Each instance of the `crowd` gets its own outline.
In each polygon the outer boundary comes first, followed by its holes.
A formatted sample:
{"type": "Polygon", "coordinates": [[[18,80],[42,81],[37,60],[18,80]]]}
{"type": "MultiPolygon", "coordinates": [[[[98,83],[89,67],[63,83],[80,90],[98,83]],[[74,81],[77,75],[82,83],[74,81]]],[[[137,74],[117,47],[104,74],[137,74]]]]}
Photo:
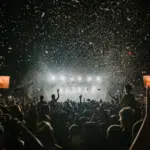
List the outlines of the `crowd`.
{"type": "Polygon", "coordinates": [[[131,92],[133,88],[129,85],[125,85],[126,93],[119,104],[118,101],[104,102],[103,100],[97,101],[92,100],[82,101],[82,94],[79,98],[79,102],[68,100],[64,102],[60,102],[61,95],[59,95],[59,90],[57,90],[58,97],[56,98],[54,94],[50,97],[53,98],[48,102],[44,100],[44,96],[40,96],[39,101],[33,100],[29,100],[22,98],[17,99],[13,98],[11,100],[3,97],[1,97],[0,102],[0,150],[60,150],[58,149],[67,150],[135,150],[150,150],[149,137],[150,133],[149,132],[150,122],[148,117],[150,109],[149,98],[149,90],[147,94],[146,104],[142,105],[136,101],[134,96],[131,92]]]}

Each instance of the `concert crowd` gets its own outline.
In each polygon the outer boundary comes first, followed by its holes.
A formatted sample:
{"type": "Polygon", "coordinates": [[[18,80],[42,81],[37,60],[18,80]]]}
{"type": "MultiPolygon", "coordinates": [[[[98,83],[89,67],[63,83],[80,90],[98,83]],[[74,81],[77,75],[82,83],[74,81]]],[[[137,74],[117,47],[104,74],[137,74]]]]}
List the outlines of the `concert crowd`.
{"type": "Polygon", "coordinates": [[[70,150],[150,150],[150,144],[149,140],[150,132],[149,128],[150,126],[150,121],[149,117],[150,113],[150,102],[149,88],[147,89],[147,93],[144,98],[142,102],[136,101],[135,97],[132,93],[132,86],[128,84],[125,85],[126,93],[119,101],[117,97],[113,97],[111,101],[104,101],[101,99],[96,101],[94,100],[88,99],[84,102],[82,95],[79,96],[78,101],[79,102],[68,99],[64,102],[61,102],[61,96],[59,93],[59,88],[57,91],[57,98],[55,94],[51,95],[51,100],[45,102],[44,95],[41,95],[38,100],[25,98],[23,96],[19,98],[12,97],[11,99],[6,97],[0,97],[0,150],[70,150]]]}

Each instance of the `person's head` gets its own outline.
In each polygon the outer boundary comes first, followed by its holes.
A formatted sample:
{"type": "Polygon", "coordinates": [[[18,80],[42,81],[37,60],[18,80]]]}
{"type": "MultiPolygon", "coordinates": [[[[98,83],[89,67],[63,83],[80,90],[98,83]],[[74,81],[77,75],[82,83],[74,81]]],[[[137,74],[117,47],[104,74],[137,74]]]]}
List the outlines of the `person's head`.
{"type": "Polygon", "coordinates": [[[119,139],[122,132],[122,128],[118,125],[111,125],[107,130],[107,139],[110,140],[115,140],[119,139]]]}
{"type": "Polygon", "coordinates": [[[16,119],[9,117],[11,118],[7,118],[7,122],[6,120],[4,127],[4,130],[6,134],[7,138],[13,139],[13,138],[17,139],[15,138],[19,138],[20,134],[19,122],[18,119],[14,118],[16,119]]]}
{"type": "Polygon", "coordinates": [[[10,107],[10,115],[14,118],[16,118],[20,120],[21,122],[23,119],[23,112],[22,114],[21,109],[19,105],[14,105],[10,107]]]}
{"type": "Polygon", "coordinates": [[[21,122],[15,118],[16,119],[11,118],[5,122],[4,128],[4,132],[5,136],[4,134],[5,138],[4,136],[5,140],[4,138],[5,142],[5,148],[8,150],[14,149],[17,150],[26,148],[24,147],[24,143],[21,139],[20,141],[20,137],[22,129],[21,122]]]}
{"type": "Polygon", "coordinates": [[[141,126],[143,122],[141,119],[140,121],[136,122],[133,127],[132,130],[132,137],[134,140],[137,135],[137,133],[138,133],[141,126]]]}
{"type": "Polygon", "coordinates": [[[81,117],[76,121],[79,126],[82,127],[84,123],[85,123],[89,120],[87,119],[89,118],[83,117],[78,116],[81,117]]]}
{"type": "Polygon", "coordinates": [[[44,101],[44,96],[42,94],[40,97],[40,101],[44,101]]]}
{"type": "Polygon", "coordinates": [[[46,149],[55,148],[53,147],[58,148],[56,147],[61,148],[57,145],[56,144],[55,138],[54,136],[54,132],[52,127],[50,123],[44,121],[37,124],[37,136],[42,143],[46,149]]]}
{"type": "Polygon", "coordinates": [[[59,120],[61,123],[65,123],[68,122],[68,115],[66,111],[61,111],[60,113],[59,111],[58,117],[59,115],[59,120]]]}
{"type": "Polygon", "coordinates": [[[69,134],[71,141],[73,145],[79,145],[80,143],[80,129],[78,125],[74,124],[71,126],[70,126],[69,130],[69,134]]]}
{"type": "Polygon", "coordinates": [[[128,107],[125,108],[121,109],[123,110],[120,110],[119,114],[120,118],[120,122],[123,128],[129,130],[131,130],[134,122],[134,110],[132,108],[128,107]]]}
{"type": "Polygon", "coordinates": [[[74,124],[72,126],[71,125],[69,129],[70,137],[79,135],[80,133],[80,129],[78,125],[74,124]]]}
{"type": "Polygon", "coordinates": [[[107,137],[108,143],[109,143],[111,148],[114,149],[112,148],[117,148],[121,146],[121,140],[122,132],[122,128],[118,125],[111,125],[107,130],[107,137]]]}
{"type": "Polygon", "coordinates": [[[128,95],[131,91],[132,89],[132,86],[129,84],[127,84],[126,86],[125,84],[125,88],[128,95]]]}
{"type": "Polygon", "coordinates": [[[99,148],[100,138],[100,126],[94,122],[86,122],[83,126],[83,128],[82,132],[81,137],[83,141],[84,148],[87,149],[94,149],[99,148]]]}
{"type": "Polygon", "coordinates": [[[99,126],[94,122],[86,122],[85,124],[84,122],[83,128],[83,132],[82,133],[84,138],[87,139],[92,138],[90,137],[95,136],[96,138],[96,136],[100,131],[99,126]]]}
{"type": "Polygon", "coordinates": [[[52,100],[55,100],[55,94],[52,94],[51,96],[52,100]]]}

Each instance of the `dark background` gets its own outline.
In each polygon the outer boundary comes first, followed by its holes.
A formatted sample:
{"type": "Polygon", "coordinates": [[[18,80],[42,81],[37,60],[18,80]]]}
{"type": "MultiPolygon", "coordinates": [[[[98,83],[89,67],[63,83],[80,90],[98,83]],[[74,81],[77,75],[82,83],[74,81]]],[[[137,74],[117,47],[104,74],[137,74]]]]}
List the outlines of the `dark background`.
{"type": "MultiPolygon", "coordinates": [[[[128,66],[119,66],[119,68],[131,68],[133,69],[133,64],[137,77],[140,72],[144,63],[147,59],[148,46],[147,45],[147,35],[148,31],[147,28],[146,15],[149,11],[149,2],[145,0],[138,1],[134,0],[128,1],[121,0],[116,1],[94,0],[76,0],[72,1],[62,0],[53,1],[43,0],[44,1],[36,0],[13,0],[15,1],[2,0],[0,7],[0,71],[0,75],[10,75],[17,85],[27,72],[35,66],[39,66],[44,63],[51,68],[57,69],[70,67],[79,69],[80,70],[94,72],[94,70],[98,70],[104,68],[109,68],[110,64],[118,68],[118,65],[130,62],[128,66]],[[114,54],[116,56],[115,60],[111,59],[114,54]],[[105,58],[109,55],[108,59],[105,58]],[[124,58],[121,58],[122,54],[124,58]]],[[[127,71],[123,69],[123,73],[127,71]]]]}

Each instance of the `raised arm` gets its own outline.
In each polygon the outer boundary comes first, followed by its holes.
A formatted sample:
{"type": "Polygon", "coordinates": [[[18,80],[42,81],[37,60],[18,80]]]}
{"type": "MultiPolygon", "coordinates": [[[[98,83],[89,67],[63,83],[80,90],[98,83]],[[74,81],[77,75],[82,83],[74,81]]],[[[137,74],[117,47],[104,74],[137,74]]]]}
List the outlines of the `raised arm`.
{"type": "Polygon", "coordinates": [[[82,95],[79,96],[80,104],[81,106],[82,103],[82,95]]]}
{"type": "Polygon", "coordinates": [[[56,103],[59,99],[60,98],[59,89],[57,89],[57,98],[55,99],[56,103]]]}
{"type": "Polygon", "coordinates": [[[148,87],[146,101],[147,99],[146,106],[146,113],[145,118],[141,127],[136,137],[131,146],[130,150],[149,150],[150,148],[150,117],[149,119],[150,115],[150,87],[148,87]]]}

